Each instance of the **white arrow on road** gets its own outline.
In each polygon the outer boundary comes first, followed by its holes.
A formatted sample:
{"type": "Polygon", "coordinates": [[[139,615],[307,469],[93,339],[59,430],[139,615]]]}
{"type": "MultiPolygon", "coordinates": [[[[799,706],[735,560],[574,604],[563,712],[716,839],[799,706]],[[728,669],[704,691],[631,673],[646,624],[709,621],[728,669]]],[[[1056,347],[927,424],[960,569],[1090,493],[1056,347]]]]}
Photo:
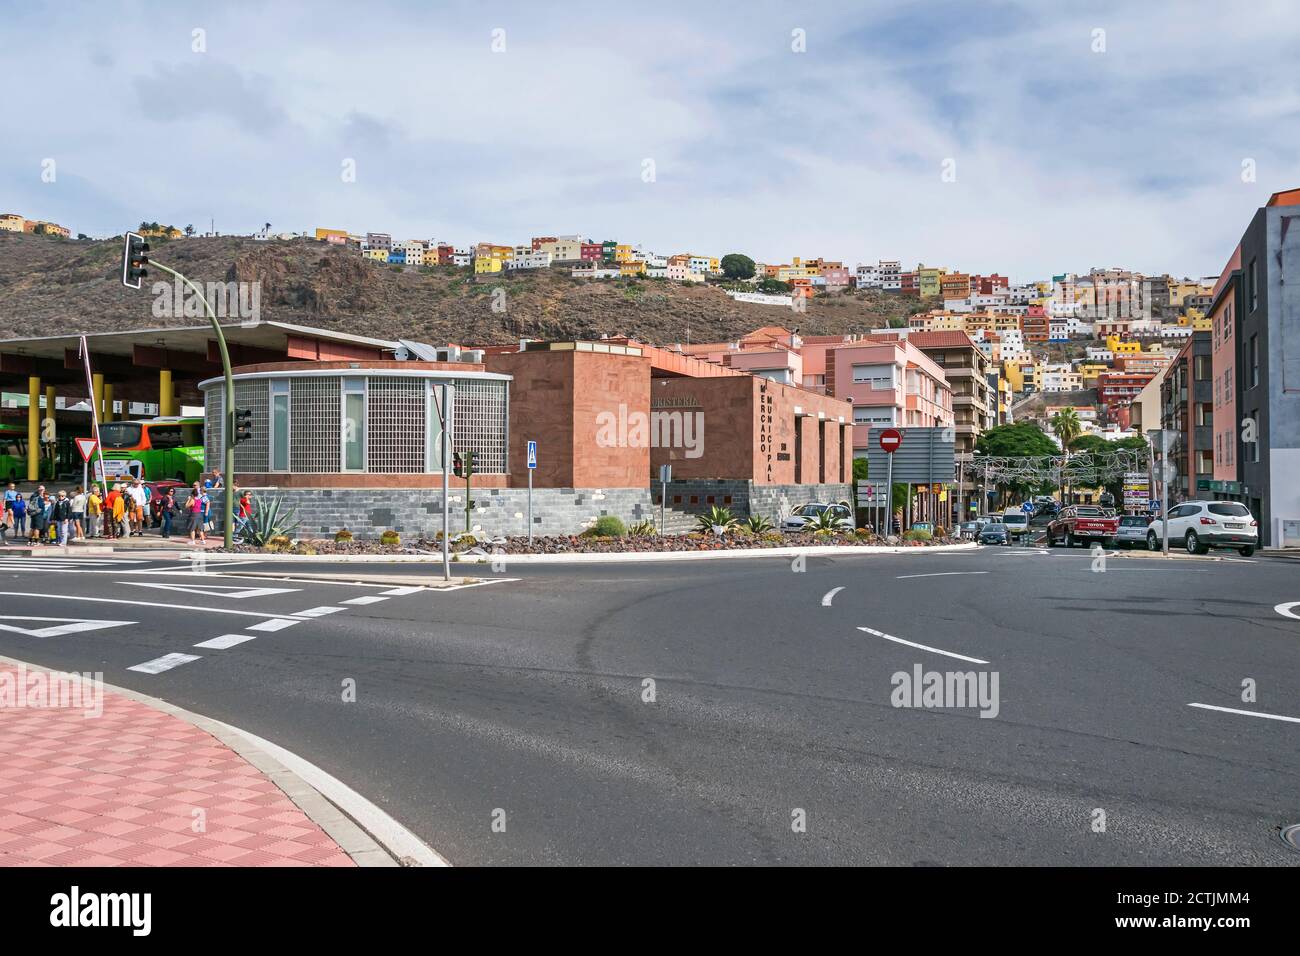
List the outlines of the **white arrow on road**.
{"type": "Polygon", "coordinates": [[[133,624],[137,623],[132,621],[25,616],[0,616],[0,621],[59,622],[65,623],[34,628],[29,628],[6,624],[0,624],[0,631],[6,631],[34,637],[46,638],[133,624]]]}
{"type": "Polygon", "coordinates": [[[1300,620],[1300,615],[1297,615],[1293,609],[1300,605],[1300,601],[1277,604],[1274,608],[1275,612],[1283,616],[1293,619],[1300,620]]]}
{"type": "Polygon", "coordinates": [[[117,583],[151,588],[235,599],[243,599],[295,592],[302,589],[271,588],[208,584],[195,585],[168,583],[131,581],[117,583]]]}

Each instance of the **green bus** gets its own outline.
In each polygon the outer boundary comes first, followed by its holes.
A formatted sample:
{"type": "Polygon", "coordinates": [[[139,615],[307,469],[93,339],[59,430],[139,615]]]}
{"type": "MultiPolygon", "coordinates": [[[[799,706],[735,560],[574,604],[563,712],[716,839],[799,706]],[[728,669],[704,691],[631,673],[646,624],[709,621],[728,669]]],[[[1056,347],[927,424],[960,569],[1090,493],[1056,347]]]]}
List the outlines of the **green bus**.
{"type": "MultiPolygon", "coordinates": [[[[26,426],[4,423],[0,423],[0,482],[22,482],[27,480],[27,466],[28,430],[26,426]]],[[[40,457],[40,480],[53,480],[57,465],[50,448],[43,448],[40,457]]],[[[72,439],[68,439],[69,446],[72,439]]]]}
{"type": "Polygon", "coordinates": [[[134,421],[114,421],[99,424],[99,434],[106,476],[100,474],[99,455],[92,457],[92,466],[97,477],[103,480],[136,477],[149,481],[172,479],[189,483],[199,480],[204,466],[204,418],[168,416],[134,421]]]}

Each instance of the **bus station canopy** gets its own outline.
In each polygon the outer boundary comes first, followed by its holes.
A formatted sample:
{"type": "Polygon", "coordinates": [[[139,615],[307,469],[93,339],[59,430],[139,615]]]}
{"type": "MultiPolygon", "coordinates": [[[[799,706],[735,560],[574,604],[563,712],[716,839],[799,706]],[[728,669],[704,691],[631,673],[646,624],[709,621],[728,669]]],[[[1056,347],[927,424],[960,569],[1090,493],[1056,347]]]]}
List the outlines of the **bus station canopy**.
{"type": "MultiPolygon", "coordinates": [[[[222,374],[219,350],[211,324],[90,333],[86,334],[92,373],[103,374],[105,383],[113,385],[115,401],[158,403],[161,371],[168,371],[179,402],[191,405],[203,404],[197,382],[222,374]]],[[[399,342],[273,321],[221,324],[233,366],[282,361],[333,361],[389,359],[399,342]]],[[[88,398],[79,334],[0,339],[0,391],[28,393],[30,378],[39,378],[41,390],[53,386],[57,396],[72,402],[88,398]]]]}

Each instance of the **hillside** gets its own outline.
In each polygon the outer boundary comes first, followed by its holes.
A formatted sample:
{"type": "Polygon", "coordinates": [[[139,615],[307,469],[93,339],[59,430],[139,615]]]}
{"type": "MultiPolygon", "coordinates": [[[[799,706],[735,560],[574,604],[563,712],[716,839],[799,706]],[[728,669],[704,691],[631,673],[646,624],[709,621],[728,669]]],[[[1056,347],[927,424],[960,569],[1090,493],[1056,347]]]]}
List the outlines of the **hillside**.
{"type": "MultiPolygon", "coordinates": [[[[869,290],[816,297],[801,316],[781,307],[735,302],[716,287],[683,285],[662,280],[581,281],[558,269],[485,276],[476,281],[467,269],[398,267],[363,260],[357,253],[311,241],[257,241],[232,237],[154,242],[152,255],[198,282],[261,281],[262,319],[329,327],[350,333],[387,338],[410,338],[433,343],[508,343],[521,337],[566,338],[629,335],[652,344],[732,340],[763,325],[797,326],[805,335],[856,332],[887,325],[924,306],[919,301],[869,290]],[[497,288],[505,289],[505,312],[493,311],[497,288]]],[[[119,282],[121,246],[119,241],[72,241],[0,232],[0,337],[157,327],[172,323],[193,325],[197,320],[155,318],[148,286],[138,292],[125,289],[119,282]]],[[[155,271],[150,280],[167,278],[155,271]]]]}

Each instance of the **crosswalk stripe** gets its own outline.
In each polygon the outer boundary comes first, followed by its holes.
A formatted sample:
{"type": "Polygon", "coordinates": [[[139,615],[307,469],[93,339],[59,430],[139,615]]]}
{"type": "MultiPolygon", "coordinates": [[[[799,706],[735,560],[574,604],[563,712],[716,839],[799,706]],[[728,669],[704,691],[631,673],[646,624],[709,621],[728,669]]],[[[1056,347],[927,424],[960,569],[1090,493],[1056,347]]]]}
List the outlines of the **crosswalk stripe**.
{"type": "Polygon", "coordinates": [[[173,653],[127,668],[128,670],[155,675],[186,663],[201,659],[201,655],[194,655],[179,653],[173,653]]]}
{"type": "Polygon", "coordinates": [[[359,605],[369,605],[387,600],[386,597],[379,595],[364,595],[359,597],[344,600],[340,603],[346,604],[359,605]]]}
{"type": "Polygon", "coordinates": [[[249,634],[228,634],[195,644],[194,647],[199,648],[224,649],[255,639],[257,635],[249,634]]]}
{"type": "Polygon", "coordinates": [[[381,592],[383,595],[392,596],[401,596],[410,594],[425,590],[423,587],[399,587],[381,592]]]}
{"type": "Polygon", "coordinates": [[[297,612],[297,616],[310,618],[319,617],[345,610],[345,608],[334,606],[320,606],[297,612]]]}
{"type": "Polygon", "coordinates": [[[300,620],[287,618],[276,618],[257,623],[246,628],[248,630],[266,632],[275,632],[292,626],[301,622],[300,620]]]}

